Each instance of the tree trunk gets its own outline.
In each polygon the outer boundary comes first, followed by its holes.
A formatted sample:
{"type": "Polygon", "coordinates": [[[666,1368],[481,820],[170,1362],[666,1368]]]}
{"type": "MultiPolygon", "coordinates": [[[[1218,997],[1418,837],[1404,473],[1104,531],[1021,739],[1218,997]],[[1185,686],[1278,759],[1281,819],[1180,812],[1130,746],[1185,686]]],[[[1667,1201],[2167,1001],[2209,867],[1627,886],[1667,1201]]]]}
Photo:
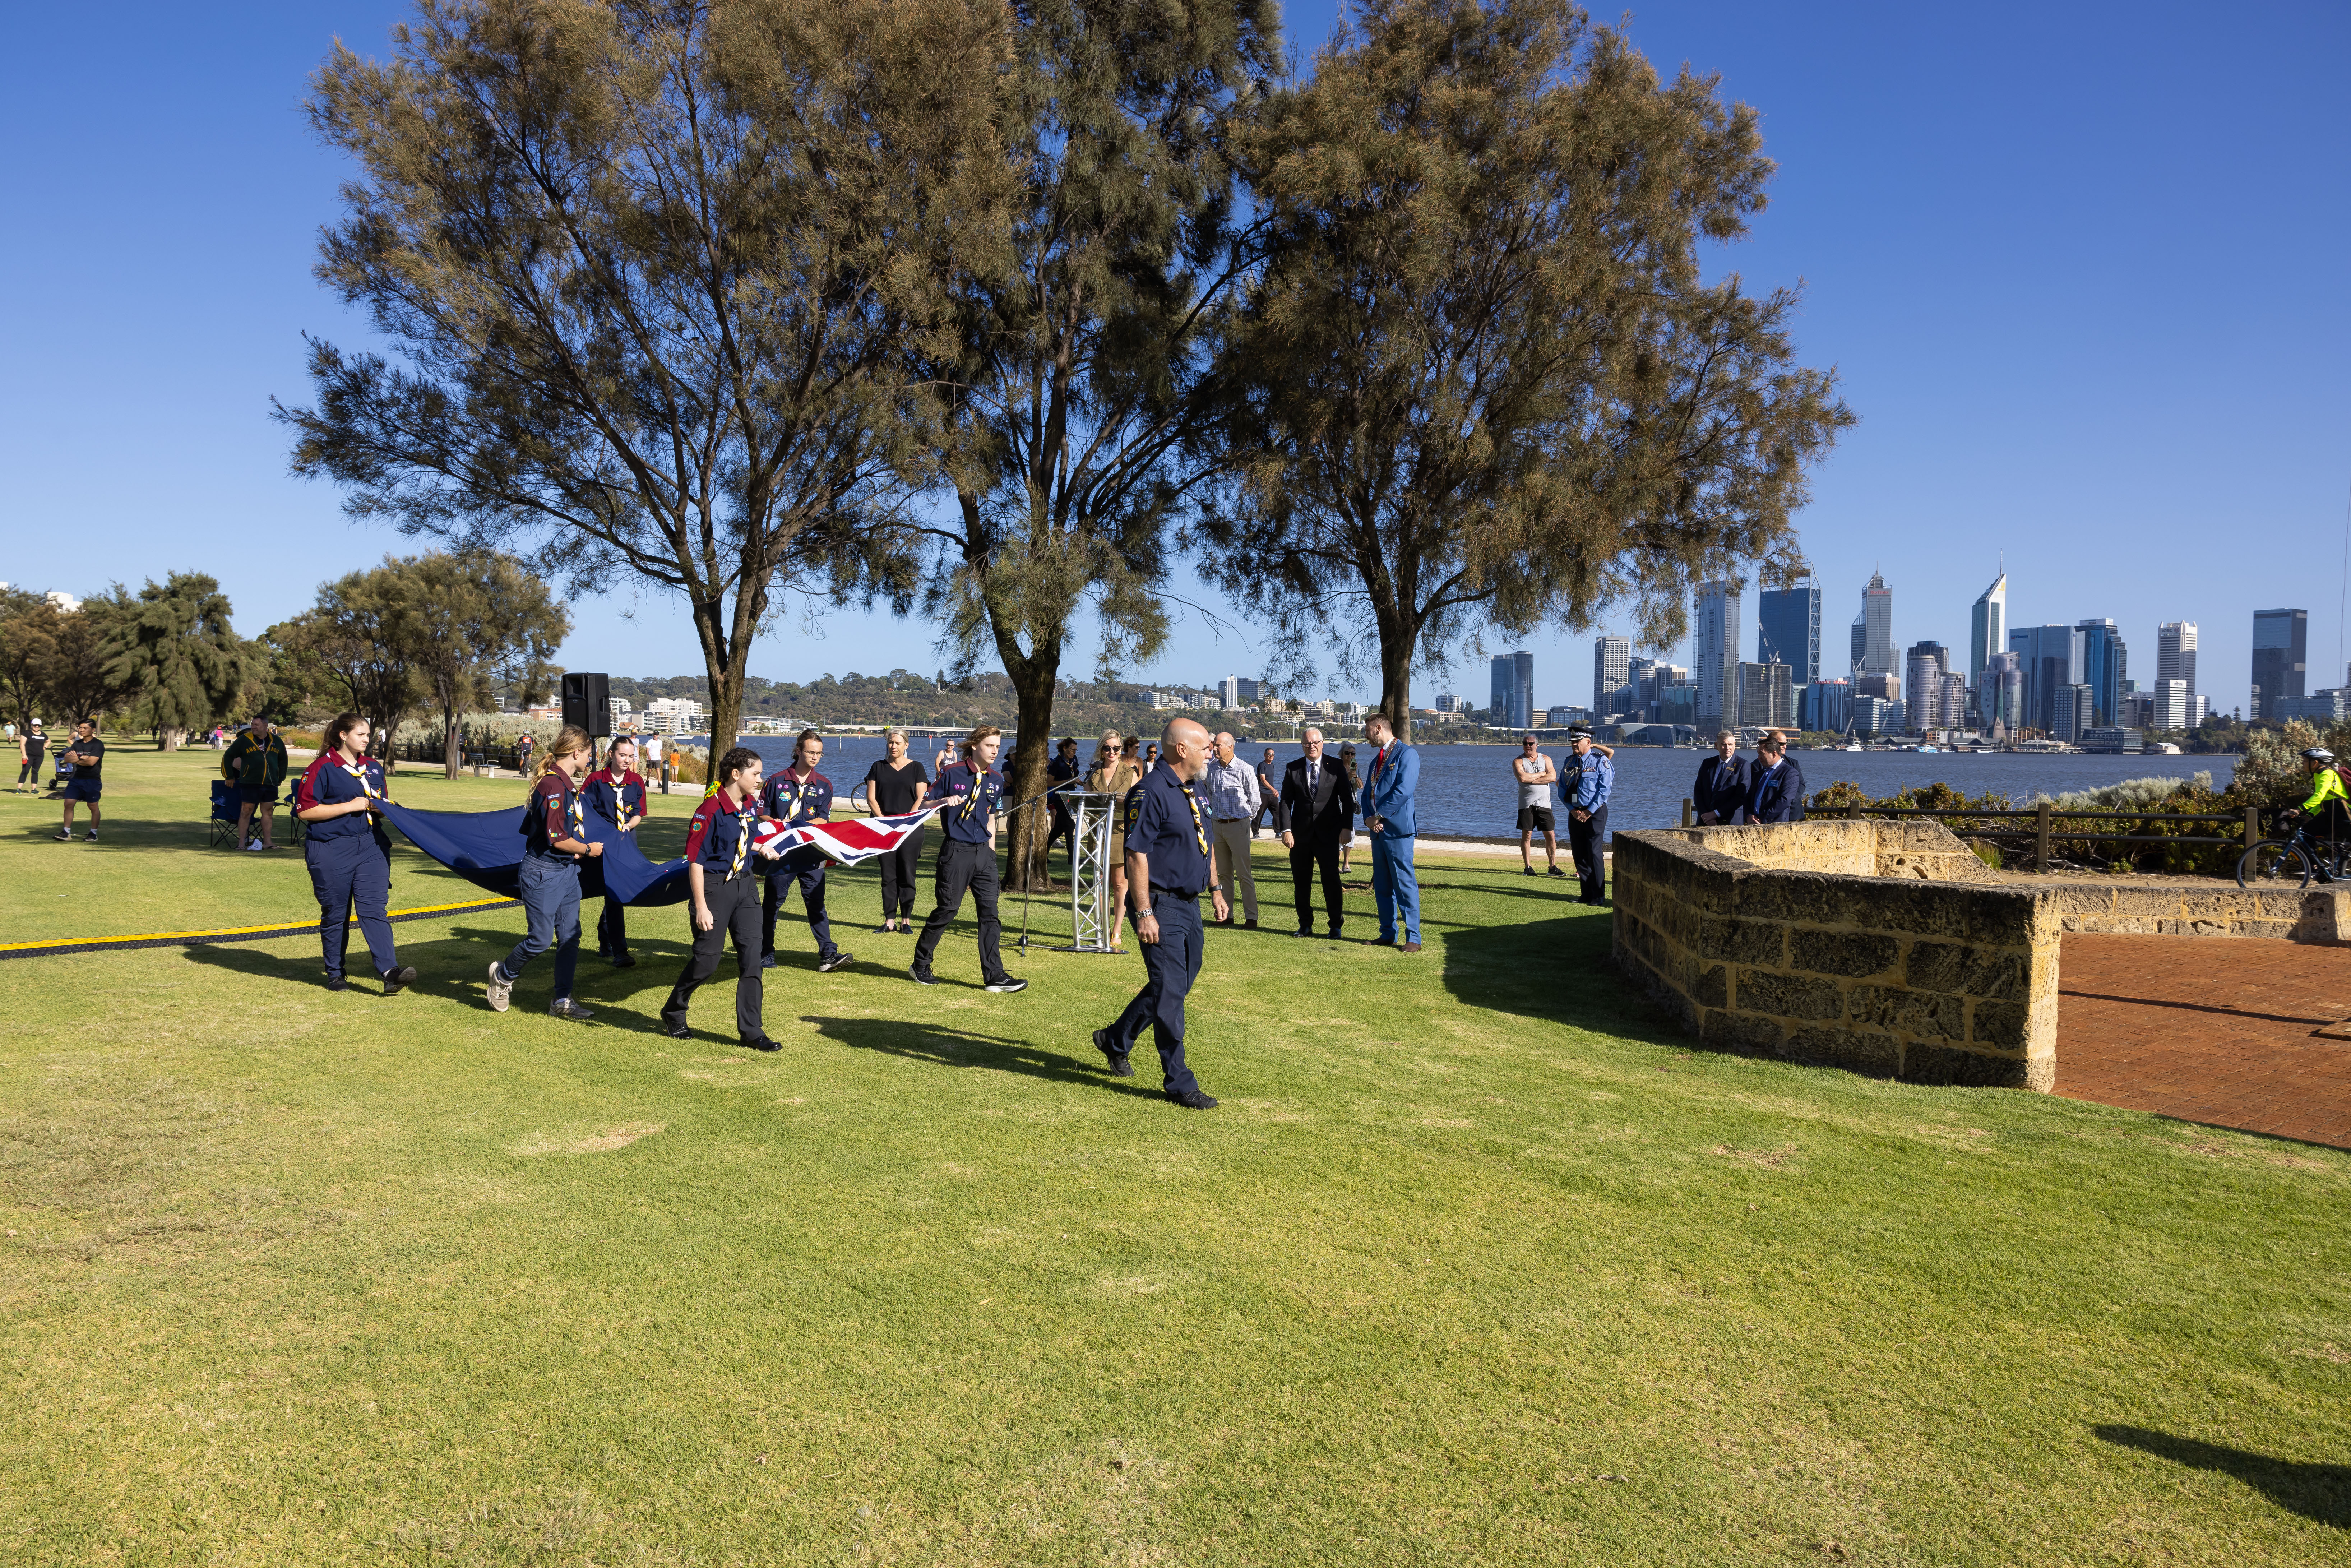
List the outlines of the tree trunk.
{"type": "Polygon", "coordinates": [[[444,758],[445,777],[453,780],[458,778],[462,760],[462,744],[458,723],[458,716],[454,710],[444,709],[444,758]]]}
{"type": "Polygon", "coordinates": [[[715,781],[719,759],[739,737],[744,681],[751,636],[747,634],[729,638],[723,627],[724,602],[697,603],[693,608],[705,659],[705,672],[710,698],[708,777],[715,781]]]}
{"type": "MultiPolygon", "coordinates": [[[[1014,685],[1017,702],[1017,744],[1008,776],[1012,804],[1029,800],[1049,788],[1047,769],[1051,755],[1052,707],[1061,647],[1058,637],[1019,664],[1017,675],[1013,672],[1014,661],[1008,661],[1008,676],[1014,685]]],[[[1049,803],[1040,800],[1019,813],[1011,824],[1012,840],[1007,886],[1042,893],[1050,889],[1046,846],[1051,820],[1049,803]]]]}
{"type": "Polygon", "coordinates": [[[166,726],[159,729],[159,748],[165,752],[174,752],[180,749],[188,732],[183,727],[166,726]]]}
{"type": "Polygon", "coordinates": [[[1416,643],[1416,631],[1399,625],[1391,625],[1384,616],[1379,626],[1382,689],[1378,710],[1388,718],[1397,741],[1407,742],[1411,739],[1410,671],[1416,643]]]}

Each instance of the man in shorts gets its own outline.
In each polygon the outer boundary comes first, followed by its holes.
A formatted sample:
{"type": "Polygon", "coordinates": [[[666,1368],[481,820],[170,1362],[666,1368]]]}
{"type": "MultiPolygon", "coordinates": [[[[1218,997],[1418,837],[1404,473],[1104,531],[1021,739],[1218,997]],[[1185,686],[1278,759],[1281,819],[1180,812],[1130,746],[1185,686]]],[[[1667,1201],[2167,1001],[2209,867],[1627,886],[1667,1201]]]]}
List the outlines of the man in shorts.
{"type": "Polygon", "coordinates": [[[1539,750],[1537,737],[1530,733],[1522,737],[1522,751],[1510,764],[1519,796],[1517,824],[1521,835],[1522,866],[1527,876],[1538,875],[1531,864],[1531,842],[1534,832],[1540,831],[1545,841],[1549,875],[1564,878],[1566,873],[1558,867],[1554,814],[1550,803],[1550,794],[1558,779],[1553,762],[1539,750]]]}
{"type": "Polygon", "coordinates": [[[104,743],[97,737],[95,720],[84,719],[76,727],[76,733],[58,760],[73,769],[64,788],[63,824],[56,838],[62,842],[72,841],[76,802],[86,802],[89,809],[90,825],[87,834],[88,841],[98,842],[101,814],[99,805],[104,743]]]}

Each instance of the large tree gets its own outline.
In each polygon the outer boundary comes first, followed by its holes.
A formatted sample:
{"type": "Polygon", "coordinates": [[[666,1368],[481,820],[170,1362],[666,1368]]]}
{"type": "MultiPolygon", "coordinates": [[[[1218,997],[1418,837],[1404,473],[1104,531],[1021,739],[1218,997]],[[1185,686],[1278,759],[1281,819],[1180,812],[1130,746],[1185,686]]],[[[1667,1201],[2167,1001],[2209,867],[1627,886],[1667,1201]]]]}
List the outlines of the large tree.
{"type": "Polygon", "coordinates": [[[557,674],[551,659],[569,629],[569,615],[543,580],[511,556],[479,551],[431,553],[400,563],[405,600],[395,634],[404,643],[423,697],[443,719],[445,776],[455,779],[461,763],[460,717],[465,711],[492,705],[497,686],[510,689],[519,706],[543,701],[557,674]]]}
{"type": "Polygon", "coordinates": [[[0,703],[22,734],[39,713],[44,695],[42,680],[55,655],[58,610],[42,594],[13,588],[0,591],[0,703]]]}
{"type": "MultiPolygon", "coordinates": [[[[935,463],[946,501],[926,528],[934,548],[928,601],[966,676],[987,656],[1000,662],[1019,703],[1012,791],[1021,800],[1045,789],[1055,687],[1072,624],[1091,604],[1104,635],[1104,669],[1158,650],[1169,623],[1160,590],[1174,520],[1216,462],[1197,450],[1214,402],[1206,394],[1211,334],[1235,287],[1235,172],[1222,138],[1232,108],[1261,92],[1277,69],[1279,11],[1272,0],[1207,0],[1181,7],[1157,0],[1013,0],[1014,47],[1003,108],[1004,134],[1024,177],[999,244],[974,247],[956,287],[962,337],[958,356],[935,370],[948,412],[935,463]]],[[[1014,874],[1042,882],[1048,814],[1026,811],[1016,825],[1014,874]]]]}
{"type": "Polygon", "coordinates": [[[57,710],[49,722],[62,735],[82,717],[98,721],[130,700],[136,691],[118,658],[121,650],[117,630],[133,615],[135,606],[119,582],[103,593],[85,597],[74,610],[60,609],[53,623],[54,632],[38,682],[45,701],[57,710]]]}
{"type": "Polygon", "coordinates": [[[1295,668],[1324,642],[1348,670],[1368,653],[1381,677],[1381,709],[1408,735],[1411,674],[1487,627],[1520,633],[1545,622],[1582,630],[1604,606],[1629,601],[1647,642],[1678,637],[1692,580],[1793,548],[1789,515],[1805,497],[1805,468],[1851,420],[1828,373],[1795,367],[1786,329],[1794,294],[1749,295],[1735,276],[1709,284],[1700,271],[1706,246],[1742,235],[1770,176],[1752,110],[1722,102],[1716,80],[1687,73],[1666,85],[1625,40],[1561,0],[1365,0],[1301,86],[1270,99],[1238,139],[1268,225],[1264,267],[1223,353],[1228,383],[1248,388],[1229,440],[1248,459],[1203,531],[1207,571],[1269,621],[1295,668]]]}
{"type": "Polygon", "coordinates": [[[424,684],[415,667],[415,649],[409,611],[413,590],[404,563],[389,556],[381,566],[353,572],[319,587],[316,606],[272,632],[273,638],[319,688],[370,720],[371,754],[390,758],[401,720],[427,699],[424,684]]]}
{"type": "Polygon", "coordinates": [[[111,677],[130,695],[158,737],[162,751],[176,751],[190,731],[209,726],[230,713],[247,676],[247,655],[231,622],[232,606],[214,578],[202,573],[172,572],[163,584],[148,581],[115,624],[111,677]]]}
{"type": "Polygon", "coordinates": [[[736,733],[750,644],[788,585],[817,586],[835,599],[869,570],[903,599],[910,585],[880,554],[909,419],[922,402],[905,383],[907,358],[939,311],[954,240],[992,233],[986,214],[1009,177],[990,137],[1005,44],[1000,10],[987,0],[423,0],[393,62],[378,65],[340,49],[319,74],[310,107],[319,132],[361,170],[344,194],[350,215],[326,237],[320,274],[393,345],[402,362],[314,344],[315,408],[281,412],[298,429],[294,469],[350,486],[349,509],[479,549],[507,548],[547,563],[589,591],[646,582],[684,597],[702,648],[717,745],[736,733]]]}

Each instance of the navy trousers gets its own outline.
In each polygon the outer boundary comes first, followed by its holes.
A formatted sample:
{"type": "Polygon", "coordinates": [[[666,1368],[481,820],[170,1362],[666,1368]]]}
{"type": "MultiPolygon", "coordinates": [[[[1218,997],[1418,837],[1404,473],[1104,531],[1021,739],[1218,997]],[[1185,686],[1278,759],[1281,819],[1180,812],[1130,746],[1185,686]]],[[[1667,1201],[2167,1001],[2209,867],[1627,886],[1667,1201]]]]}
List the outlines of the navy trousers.
{"type": "Polygon", "coordinates": [[[1581,884],[1581,901],[1597,904],[1604,900],[1605,864],[1604,852],[1606,831],[1607,807],[1604,803],[1590,813],[1589,821],[1576,821],[1571,812],[1568,824],[1571,851],[1581,884]]]}
{"type": "Polygon", "coordinates": [[[320,933],[324,967],[329,977],[345,973],[350,918],[354,906],[373,967],[380,976],[399,967],[387,912],[389,890],[389,848],[371,834],[305,839],[305,859],[321,912],[320,933]]]}
{"type": "Polygon", "coordinates": [[[693,929],[690,901],[687,906],[693,950],[661,1011],[662,1021],[672,1028],[687,1024],[691,995],[715,975],[731,934],[734,942],[738,969],[736,996],[737,1038],[746,1040],[761,1038],[764,988],[758,946],[759,903],[754,877],[745,874],[722,882],[717,873],[705,870],[705,902],[715,920],[710,931],[693,929]]]}
{"type": "Polygon", "coordinates": [[[762,879],[765,884],[762,901],[762,957],[775,952],[775,932],[783,897],[789,885],[798,885],[802,897],[804,909],[819,948],[820,957],[830,958],[839,951],[831,936],[826,908],[826,866],[820,862],[812,867],[773,872],[762,879]]]}
{"type": "Polygon", "coordinates": [[[1111,1028],[1113,1048],[1121,1053],[1132,1050],[1147,1025],[1154,1030],[1167,1092],[1174,1093],[1197,1090],[1197,1082],[1186,1064],[1184,1049],[1186,997],[1202,967],[1205,937],[1196,899],[1183,898],[1154,887],[1151,895],[1151,910],[1159,925],[1157,943],[1136,943],[1146,970],[1146,983],[1111,1028]]]}
{"type": "Polygon", "coordinates": [[[553,998],[572,998],[580,947],[581,895],[578,865],[569,859],[527,852],[519,866],[520,897],[527,914],[527,933],[502,962],[502,974],[510,982],[518,978],[534,957],[552,946],[556,951],[553,998]]]}
{"type": "Polygon", "coordinates": [[[597,928],[600,956],[611,956],[627,953],[627,937],[625,906],[619,899],[608,894],[603,900],[597,928]]]}

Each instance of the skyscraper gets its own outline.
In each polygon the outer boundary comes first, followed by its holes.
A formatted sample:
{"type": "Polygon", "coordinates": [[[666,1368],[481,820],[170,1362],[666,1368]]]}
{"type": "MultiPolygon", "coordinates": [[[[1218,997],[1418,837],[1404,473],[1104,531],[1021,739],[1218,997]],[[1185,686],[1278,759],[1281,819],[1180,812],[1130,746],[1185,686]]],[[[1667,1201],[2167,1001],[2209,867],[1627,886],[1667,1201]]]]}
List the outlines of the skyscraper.
{"type": "Polygon", "coordinates": [[[2077,679],[2092,688],[2095,726],[2109,726],[2120,723],[2121,701],[2126,686],[2126,647],[2111,618],[2085,618],[2076,627],[2083,634],[2083,666],[2077,679]]]}
{"type": "Polygon", "coordinates": [[[1977,685],[1991,655],[2005,650],[2007,580],[2003,570],[1975,602],[1971,612],[1970,661],[1964,674],[1971,687],[1977,685]]]}
{"type": "Polygon", "coordinates": [[[2178,622],[2158,624],[2156,682],[2158,691],[2165,681],[2178,680],[2184,683],[2187,695],[2192,696],[2197,693],[2196,674],[2198,627],[2196,622],[2178,622]]]}
{"type": "Polygon", "coordinates": [[[1909,648],[1906,664],[1907,675],[1904,693],[1905,709],[1912,729],[1922,732],[1936,727],[1940,706],[1941,678],[1949,670],[1949,650],[1943,643],[1923,640],[1909,648]]]}
{"type": "Polygon", "coordinates": [[[1522,729],[1532,727],[1533,705],[1531,686],[1532,653],[1522,651],[1499,656],[1492,660],[1491,701],[1489,705],[1489,722],[1509,727],[1522,729]]]}
{"type": "Polygon", "coordinates": [[[1790,728],[1795,724],[1794,693],[1786,664],[1740,662],[1737,666],[1738,691],[1736,700],[1738,726],[1790,728]]]}
{"type": "Polygon", "coordinates": [[[1978,723],[1988,731],[2001,725],[2011,729],[2023,723],[2025,709],[2023,657],[2016,652],[2002,651],[1990,654],[1975,696],[1978,723]]]}
{"type": "Polygon", "coordinates": [[[2084,667],[2084,634],[2078,628],[2057,625],[2010,629],[2009,650],[2020,656],[2023,703],[2022,716],[2013,722],[2053,733],[2057,708],[2056,687],[2081,683],[2084,667]]]}
{"type": "Polygon", "coordinates": [[[2256,692],[2252,717],[2275,717],[2273,706],[2280,698],[2305,696],[2307,612],[2300,609],[2273,609],[2254,612],[2251,679],[2256,692]]]}
{"type": "Polygon", "coordinates": [[[1797,686],[1805,686],[1820,676],[1820,640],[1823,592],[1809,575],[1780,578],[1780,586],[1759,588],[1758,662],[1787,664],[1797,686]]]}
{"type": "Polygon", "coordinates": [[[1700,582],[1697,588],[1697,620],[1692,641],[1698,727],[1709,733],[1736,723],[1738,650],[1741,638],[1743,585],[1734,580],[1700,582]]]}
{"type": "Polygon", "coordinates": [[[1591,710],[1594,716],[1604,716],[1612,711],[1609,704],[1610,695],[1630,680],[1630,644],[1627,639],[1603,635],[1595,639],[1593,685],[1591,710]]]}
{"type": "Polygon", "coordinates": [[[1861,613],[1856,622],[1857,669],[1864,674],[1900,674],[1892,630],[1892,591],[1884,581],[1882,574],[1875,572],[1864,591],[1861,613]]]}

